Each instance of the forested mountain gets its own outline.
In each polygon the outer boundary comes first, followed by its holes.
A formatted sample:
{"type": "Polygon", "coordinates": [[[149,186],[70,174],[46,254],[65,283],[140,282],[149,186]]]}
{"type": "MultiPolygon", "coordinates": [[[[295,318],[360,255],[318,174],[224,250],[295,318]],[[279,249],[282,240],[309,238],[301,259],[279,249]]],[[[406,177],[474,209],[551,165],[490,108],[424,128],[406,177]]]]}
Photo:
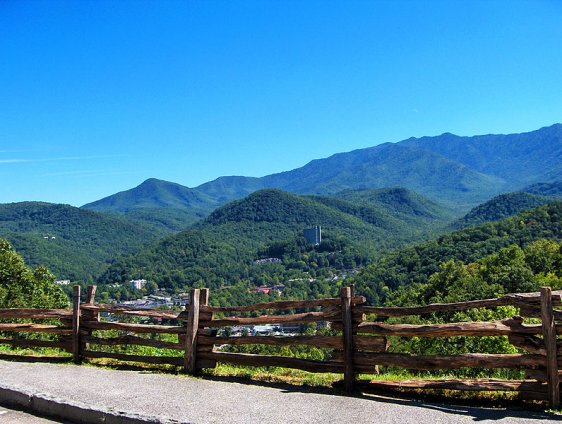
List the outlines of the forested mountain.
{"type": "MultiPolygon", "coordinates": [[[[499,193],[520,188],[529,184],[560,179],[562,172],[562,124],[557,124],[534,131],[520,134],[461,137],[448,133],[433,137],[413,138],[396,143],[386,143],[375,147],[337,154],[325,159],[315,160],[301,168],[260,178],[265,187],[276,187],[296,193],[325,194],[334,193],[345,189],[378,188],[397,186],[408,188],[438,201],[462,208],[468,205],[475,205],[499,193]]],[[[202,188],[208,190],[211,186],[207,184],[202,188]]],[[[223,177],[220,181],[224,186],[226,182],[223,177]]],[[[252,180],[252,186],[256,185],[257,181],[252,180]]]]}
{"type": "MultiPolygon", "coordinates": [[[[100,283],[124,282],[132,278],[146,278],[171,291],[204,285],[216,288],[235,285],[241,282],[246,285],[244,291],[261,284],[287,284],[288,280],[304,280],[333,277],[336,271],[351,270],[370,262],[382,253],[407,242],[420,239],[429,225],[440,220],[436,212],[441,210],[429,201],[411,194],[420,203],[417,207],[419,218],[406,212],[411,206],[406,205],[397,217],[386,211],[383,201],[378,206],[372,193],[364,193],[365,203],[372,206],[362,206],[337,198],[325,198],[295,195],[275,189],[266,189],[254,193],[242,200],[235,201],[217,209],[206,219],[188,230],[169,237],[137,254],[121,258],[99,279],[100,283]],[[307,244],[302,235],[303,230],[313,225],[322,225],[323,242],[318,247],[307,244]],[[257,265],[255,260],[272,257],[279,260],[257,265]],[[423,207],[423,203],[431,206],[427,211],[423,207]]],[[[396,198],[393,202],[398,209],[400,203],[396,198]]],[[[361,197],[360,192],[353,195],[361,197]]]]}
{"type": "Polygon", "coordinates": [[[17,251],[24,257],[28,264],[34,266],[45,265],[60,279],[90,281],[104,271],[110,261],[119,255],[133,252],[150,243],[163,234],[154,228],[130,222],[121,217],[98,213],[65,205],[36,202],[22,202],[10,204],[0,204],[0,237],[9,240],[17,251]]]}
{"type": "Polygon", "coordinates": [[[441,222],[449,220],[452,216],[452,211],[448,208],[436,203],[417,193],[400,187],[393,188],[374,189],[356,190],[345,190],[332,196],[358,205],[367,206],[383,210],[394,217],[408,221],[413,220],[436,221],[441,222]]]}
{"type": "Polygon", "coordinates": [[[512,216],[525,209],[531,209],[557,200],[555,197],[542,196],[523,192],[515,192],[513,193],[508,193],[497,196],[486,202],[474,208],[466,215],[455,223],[453,227],[462,228],[487,222],[497,221],[512,216]]]}
{"type": "Polygon", "coordinates": [[[562,172],[562,124],[556,124],[535,131],[519,134],[461,137],[448,133],[433,137],[413,138],[396,143],[387,143],[370,148],[337,154],[325,159],[314,160],[301,168],[256,179],[245,179],[238,177],[224,177],[198,187],[202,192],[216,194],[223,187],[228,187],[227,197],[250,192],[261,187],[276,187],[287,191],[304,194],[331,194],[347,189],[368,189],[401,186],[463,211],[502,192],[519,189],[529,184],[560,179],[562,172]]]}
{"type": "Polygon", "coordinates": [[[352,280],[356,285],[357,292],[366,295],[373,304],[382,304],[389,293],[401,287],[417,283],[426,283],[430,275],[439,271],[441,263],[454,259],[465,263],[474,262],[503,248],[513,245],[523,247],[537,239],[547,239],[559,242],[562,240],[562,202],[554,202],[516,215],[498,222],[487,223],[446,234],[436,239],[401,248],[384,256],[375,263],[366,267],[352,280]]]}
{"type": "MultiPolygon", "coordinates": [[[[286,191],[303,194],[333,194],[346,189],[367,189],[399,186],[404,187],[436,200],[463,207],[469,204],[475,204],[501,191],[506,183],[501,179],[474,171],[459,163],[434,153],[396,144],[386,143],[375,147],[337,154],[325,159],[314,160],[301,168],[260,178],[263,187],[275,187],[286,191]]],[[[250,187],[239,186],[238,190],[244,192],[251,191],[257,184],[253,179],[250,187]]],[[[196,189],[216,190],[214,183],[208,183],[196,189]]],[[[226,178],[220,178],[221,185],[227,184],[226,178]]]]}
{"type": "Polygon", "coordinates": [[[150,178],[135,188],[115,194],[83,206],[84,209],[102,212],[109,212],[126,215],[130,219],[149,223],[169,231],[179,231],[185,229],[194,222],[207,215],[221,203],[215,199],[197,190],[174,183],[150,178]]]}
{"type": "Polygon", "coordinates": [[[544,196],[548,196],[560,198],[562,197],[562,181],[556,181],[549,183],[538,183],[528,186],[521,190],[528,193],[540,195],[544,196]]]}
{"type": "Polygon", "coordinates": [[[210,196],[221,204],[224,204],[232,200],[240,199],[254,192],[269,187],[261,178],[238,176],[224,176],[203,184],[194,189],[197,190],[205,194],[210,196]]]}
{"type": "MultiPolygon", "coordinates": [[[[146,277],[171,290],[202,284],[219,287],[240,282],[251,285],[296,279],[330,278],[371,262],[390,249],[424,239],[444,230],[453,218],[482,202],[497,197],[471,211],[458,225],[465,226],[502,218],[562,196],[562,125],[557,125],[522,134],[459,137],[448,133],[435,137],[412,138],[398,143],[387,143],[312,161],[299,169],[261,177],[223,177],[195,188],[150,178],[137,187],[86,205],[82,209],[33,202],[0,206],[0,236],[9,239],[32,265],[45,263],[62,279],[89,280],[103,273],[100,282],[122,282],[131,277],[146,277]],[[303,229],[312,225],[322,225],[326,243],[317,247],[307,246],[302,237],[303,229]],[[253,261],[270,255],[282,262],[255,266],[253,261]],[[181,230],[185,231],[153,245],[158,237],[181,230]],[[520,190],[526,192],[499,195],[509,190],[520,190]],[[115,215],[99,214],[94,211],[110,212],[115,215]],[[108,262],[115,259],[115,263],[107,270],[108,262]]],[[[477,258],[505,245],[518,226],[504,230],[505,236],[494,235],[495,225],[507,225],[508,220],[466,230],[429,243],[446,243],[449,250],[462,249],[477,258]],[[480,244],[473,243],[481,232],[483,238],[480,244]]],[[[442,254],[429,246],[418,263],[410,252],[397,262],[435,271],[435,262],[442,254]]],[[[384,295],[381,287],[370,291],[373,301],[384,295]]],[[[392,290],[403,282],[400,278],[388,286],[392,290]]]]}
{"type": "Polygon", "coordinates": [[[520,134],[462,137],[447,133],[433,137],[412,138],[396,143],[385,143],[374,147],[336,154],[327,158],[314,160],[300,168],[259,178],[235,176],[225,176],[193,188],[151,179],[134,189],[111,196],[84,206],[97,210],[123,213],[137,212],[136,218],[156,222],[175,230],[211,212],[215,207],[240,198],[263,188],[276,188],[299,194],[328,195],[348,190],[402,187],[414,191],[455,209],[460,214],[498,194],[518,190],[529,185],[544,182],[548,183],[562,179],[562,124],[557,124],[534,131],[520,134]],[[178,217],[171,219],[159,217],[158,210],[167,209],[178,217]]]}
{"type": "MultiPolygon", "coordinates": [[[[254,259],[268,254],[270,247],[278,254],[281,244],[283,252],[301,248],[302,229],[317,224],[322,225],[327,238],[340,247],[346,246],[346,252],[331,255],[331,261],[341,269],[361,265],[371,260],[383,251],[409,241],[422,239],[437,228],[444,227],[448,219],[447,211],[418,195],[399,189],[342,193],[339,197],[299,196],[272,189],[257,192],[244,199],[218,209],[203,222],[177,239],[181,242],[169,241],[165,250],[155,251],[156,259],[147,266],[154,268],[142,273],[160,281],[182,281],[182,284],[169,283],[169,287],[179,287],[209,276],[207,271],[198,272],[198,279],[171,277],[178,273],[177,266],[165,256],[184,242],[213,247],[208,260],[201,266],[217,268],[216,256],[220,256],[220,278],[229,279],[228,271],[233,267],[226,262],[251,264],[254,259]],[[347,258],[344,266],[343,257],[347,258]]],[[[154,242],[165,235],[167,231],[151,225],[132,222],[128,219],[149,209],[139,208],[123,216],[94,212],[69,206],[34,202],[0,205],[0,236],[9,239],[31,265],[45,264],[61,279],[77,281],[89,281],[105,273],[104,281],[109,281],[108,274],[117,281],[125,281],[124,273],[117,278],[114,269],[106,273],[109,263],[120,256],[130,254],[142,257],[154,242]]],[[[182,268],[190,268],[190,249],[183,249],[188,264],[183,263],[182,268]]],[[[320,258],[321,268],[328,263],[320,258]]],[[[159,187],[161,182],[153,182],[153,186],[159,187]]],[[[174,209],[163,209],[166,214],[174,209]]],[[[310,263],[315,259],[309,255],[310,263]]],[[[321,256],[329,255],[326,250],[321,256]]]]}
{"type": "Polygon", "coordinates": [[[525,133],[504,135],[482,135],[470,137],[462,137],[447,133],[437,137],[431,137],[411,138],[398,144],[406,146],[432,152],[464,165],[475,171],[503,179],[506,183],[508,188],[519,188],[529,184],[546,181],[559,180],[562,175],[562,123],[525,133]]]}

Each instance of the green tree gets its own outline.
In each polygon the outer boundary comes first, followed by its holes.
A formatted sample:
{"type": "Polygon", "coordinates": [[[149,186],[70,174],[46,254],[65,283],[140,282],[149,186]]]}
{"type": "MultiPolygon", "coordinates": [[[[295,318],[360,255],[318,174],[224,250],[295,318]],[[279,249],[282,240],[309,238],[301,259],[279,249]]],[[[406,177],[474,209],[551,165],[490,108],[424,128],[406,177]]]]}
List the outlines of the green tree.
{"type": "Polygon", "coordinates": [[[562,244],[556,242],[552,240],[544,239],[540,239],[526,246],[524,250],[525,256],[525,261],[535,274],[545,273],[555,273],[560,276],[562,275],[562,244]]]}
{"type": "Polygon", "coordinates": [[[537,289],[534,279],[533,271],[527,265],[525,261],[525,255],[522,249],[518,245],[513,245],[507,248],[501,249],[496,253],[489,256],[481,260],[481,267],[480,272],[482,280],[490,284],[497,284],[505,288],[506,292],[521,292],[532,291],[537,289]]]}
{"type": "Polygon", "coordinates": [[[68,306],[69,301],[61,288],[54,283],[55,277],[45,267],[40,266],[33,270],[27,268],[23,259],[19,254],[15,252],[8,241],[0,239],[0,308],[19,308],[23,307],[50,308],[60,308],[68,306]]]}

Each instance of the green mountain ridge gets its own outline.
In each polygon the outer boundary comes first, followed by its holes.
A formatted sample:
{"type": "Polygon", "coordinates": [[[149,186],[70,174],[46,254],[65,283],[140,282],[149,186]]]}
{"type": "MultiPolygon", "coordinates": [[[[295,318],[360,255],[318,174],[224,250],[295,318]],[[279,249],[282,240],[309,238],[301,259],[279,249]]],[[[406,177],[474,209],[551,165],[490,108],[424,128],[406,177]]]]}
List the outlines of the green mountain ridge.
{"type": "Polygon", "coordinates": [[[374,147],[336,154],[327,158],[314,160],[300,168],[259,178],[238,176],[221,177],[194,188],[152,179],[135,188],[83,206],[87,208],[126,214],[133,210],[148,208],[138,219],[148,218],[153,222],[161,222],[165,226],[166,218],[157,218],[158,209],[165,208],[175,211],[185,210],[184,216],[176,216],[168,226],[173,232],[207,215],[216,207],[264,188],[276,188],[298,194],[329,195],[348,189],[374,189],[397,186],[412,190],[432,200],[454,209],[459,216],[500,193],[517,190],[534,183],[549,183],[562,178],[562,124],[555,125],[520,134],[462,137],[447,133],[433,137],[412,138],[395,143],[384,143],[374,147]]]}
{"type": "Polygon", "coordinates": [[[31,266],[46,265],[60,279],[91,281],[104,271],[110,261],[119,255],[135,251],[163,235],[161,231],[147,225],[131,222],[122,217],[90,211],[66,205],[37,202],[23,202],[8,204],[0,204],[0,238],[8,239],[31,266]]]}
{"type": "Polygon", "coordinates": [[[391,188],[356,190],[345,190],[334,195],[334,197],[364,205],[370,205],[382,208],[392,215],[407,217],[413,216],[439,220],[448,219],[451,215],[451,210],[411,190],[400,187],[392,187],[391,188]]]}
{"type": "Polygon", "coordinates": [[[509,189],[518,189],[522,185],[551,180],[562,170],[562,124],[556,124],[533,131],[516,134],[498,135],[494,134],[463,137],[448,133],[435,137],[412,138],[399,143],[411,147],[433,152],[465,165],[478,172],[504,179],[507,183],[509,189]]]}
{"type": "Polygon", "coordinates": [[[325,159],[314,161],[303,167],[287,173],[264,177],[269,186],[275,186],[288,191],[304,194],[331,194],[348,189],[368,189],[398,186],[412,190],[442,203],[450,203],[454,200],[459,207],[465,207],[464,204],[477,203],[486,196],[499,190],[505,183],[501,179],[475,172],[464,165],[434,153],[411,148],[397,143],[386,143],[375,147],[337,154],[325,159]]]}
{"type": "Polygon", "coordinates": [[[562,182],[556,181],[551,183],[537,183],[522,189],[521,191],[502,194],[493,198],[486,202],[477,206],[462,218],[453,223],[451,229],[457,229],[488,222],[497,221],[514,215],[523,210],[537,207],[558,200],[562,199],[562,182]]]}
{"type": "Polygon", "coordinates": [[[512,193],[508,193],[497,196],[486,202],[474,208],[466,215],[455,223],[453,225],[454,228],[462,228],[487,222],[497,221],[514,215],[523,210],[530,209],[547,204],[551,202],[556,201],[555,197],[542,196],[534,194],[522,192],[516,192],[512,193]]]}
{"type": "Polygon", "coordinates": [[[549,196],[553,197],[562,198],[562,180],[560,181],[556,181],[548,183],[541,182],[525,187],[521,191],[528,193],[545,196],[549,196]]]}
{"type": "Polygon", "coordinates": [[[204,217],[220,203],[215,199],[197,190],[186,187],[179,184],[151,178],[134,188],[115,194],[85,205],[82,208],[100,212],[108,212],[125,215],[132,220],[151,223],[164,230],[173,231],[181,231],[198,220],[204,217]]]}

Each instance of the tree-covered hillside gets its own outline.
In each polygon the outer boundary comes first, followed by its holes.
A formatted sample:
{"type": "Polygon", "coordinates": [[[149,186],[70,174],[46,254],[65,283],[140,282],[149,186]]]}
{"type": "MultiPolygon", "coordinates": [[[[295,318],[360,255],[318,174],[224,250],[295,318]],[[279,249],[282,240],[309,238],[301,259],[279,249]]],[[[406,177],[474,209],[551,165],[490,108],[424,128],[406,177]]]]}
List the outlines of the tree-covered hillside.
{"type": "MultiPolygon", "coordinates": [[[[451,259],[441,264],[438,271],[429,276],[427,282],[406,285],[389,294],[385,306],[415,306],[436,303],[449,303],[472,300],[494,298],[508,293],[527,292],[537,292],[541,287],[549,286],[556,290],[562,288],[562,243],[546,239],[538,239],[527,244],[522,248],[517,243],[500,249],[471,263],[451,259]]],[[[507,337],[461,337],[433,338],[415,337],[413,338],[395,338],[391,345],[390,351],[422,355],[433,355],[475,353],[519,353],[517,348],[510,343],[507,337]]],[[[449,322],[472,321],[493,321],[511,317],[520,313],[517,308],[510,305],[491,309],[480,308],[454,312],[444,312],[390,319],[389,323],[431,324],[449,322]]],[[[453,375],[465,377],[493,377],[506,378],[505,370],[497,370],[460,369],[447,371],[448,376],[453,375]]],[[[511,370],[508,375],[515,379],[523,378],[519,371],[511,370]]]]}
{"type": "Polygon", "coordinates": [[[9,240],[31,266],[45,265],[60,279],[67,279],[75,281],[91,281],[104,271],[110,261],[120,255],[133,252],[151,243],[162,235],[160,231],[148,226],[128,221],[121,217],[93,212],[66,205],[31,202],[16,203],[0,205],[0,237],[9,240]]]}
{"type": "Polygon", "coordinates": [[[135,188],[121,192],[82,206],[85,209],[101,212],[107,212],[124,215],[130,219],[151,224],[169,232],[182,231],[198,220],[208,215],[214,208],[223,203],[216,200],[202,192],[174,183],[151,178],[145,181],[135,188]]]}
{"type": "Polygon", "coordinates": [[[274,189],[266,189],[254,193],[242,200],[233,202],[217,209],[206,219],[189,230],[167,238],[163,241],[144,250],[137,254],[121,258],[101,277],[100,283],[124,282],[132,278],[145,278],[171,291],[180,290],[195,286],[208,286],[215,288],[244,283],[246,288],[264,284],[282,284],[290,280],[330,279],[335,276],[363,266],[390,249],[412,240],[421,238],[419,227],[427,226],[427,221],[413,219],[403,220],[384,211],[376,220],[366,206],[358,206],[337,198],[328,199],[295,195],[274,189]],[[321,225],[324,241],[319,247],[305,243],[302,230],[313,225],[321,225]],[[277,261],[255,262],[272,257],[277,261]]]}
{"type": "Polygon", "coordinates": [[[509,293],[538,291],[542,286],[549,286],[556,290],[562,288],[562,243],[546,239],[539,239],[527,244],[522,248],[517,243],[503,248],[472,263],[466,263],[460,260],[451,259],[441,264],[438,271],[429,276],[426,283],[415,284],[404,286],[390,295],[386,305],[398,306],[423,305],[433,303],[448,303],[497,297],[509,293]]]}
{"type": "Polygon", "coordinates": [[[522,185],[559,180],[562,173],[562,124],[556,124],[525,133],[511,134],[493,134],[465,137],[447,133],[434,137],[428,137],[414,138],[400,142],[399,144],[441,155],[461,164],[477,172],[497,177],[505,181],[505,189],[519,189],[522,185]]]}
{"type": "Polygon", "coordinates": [[[513,193],[508,193],[497,196],[490,200],[474,208],[465,216],[453,225],[457,228],[462,228],[487,222],[497,221],[514,215],[522,210],[535,208],[556,200],[555,198],[543,196],[522,192],[517,192],[513,193]]]}
{"type": "Polygon", "coordinates": [[[415,228],[425,227],[427,225],[440,227],[443,223],[452,219],[453,213],[451,209],[440,204],[436,203],[421,195],[413,191],[399,187],[392,188],[355,190],[345,190],[332,196],[351,203],[365,207],[373,208],[377,210],[383,211],[390,216],[403,222],[409,223],[415,228]]]}
{"type": "Polygon", "coordinates": [[[539,239],[562,240],[562,202],[554,202],[516,215],[498,222],[483,224],[446,234],[436,239],[401,248],[384,256],[375,263],[366,267],[351,280],[356,284],[358,293],[366,295],[372,304],[383,304],[389,293],[402,287],[417,283],[425,284],[431,275],[439,271],[441,264],[452,259],[466,263],[474,262],[503,248],[514,244],[521,247],[539,239]]]}
{"type": "Polygon", "coordinates": [[[554,197],[558,197],[558,198],[562,197],[562,181],[555,181],[548,183],[538,183],[528,186],[521,190],[525,192],[538,195],[554,197]]]}

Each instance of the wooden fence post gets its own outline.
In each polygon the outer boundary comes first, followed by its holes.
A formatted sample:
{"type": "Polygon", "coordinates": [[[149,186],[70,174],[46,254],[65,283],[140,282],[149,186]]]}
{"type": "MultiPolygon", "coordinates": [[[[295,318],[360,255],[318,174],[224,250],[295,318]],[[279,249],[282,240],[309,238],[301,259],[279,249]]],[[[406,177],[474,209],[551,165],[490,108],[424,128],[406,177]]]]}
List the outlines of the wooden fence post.
{"type": "Polygon", "coordinates": [[[206,306],[208,305],[209,297],[209,288],[203,288],[201,289],[200,290],[200,306],[206,306]]]}
{"type": "MultiPolygon", "coordinates": [[[[200,326],[198,335],[204,335],[210,337],[216,337],[218,330],[207,328],[201,325],[201,321],[211,321],[214,313],[200,310],[199,320],[200,322],[200,326]]],[[[208,359],[202,359],[204,360],[197,359],[197,371],[199,371],[203,368],[212,368],[216,367],[216,361],[208,359]]],[[[200,294],[200,307],[208,306],[209,296],[210,290],[207,288],[202,288],[200,294]]],[[[203,354],[212,353],[214,349],[214,344],[209,344],[207,345],[197,346],[198,354],[203,354]]]]}
{"type": "Polygon", "coordinates": [[[560,396],[557,357],[557,336],[554,319],[552,297],[552,291],[550,287],[543,287],[540,292],[541,294],[541,312],[543,339],[545,344],[547,368],[548,396],[549,403],[552,408],[558,408],[560,404],[560,396]]]}
{"type": "MultiPolygon", "coordinates": [[[[85,304],[90,305],[94,304],[97,287],[96,285],[88,285],[87,290],[86,300],[85,304]]],[[[100,316],[99,312],[95,312],[86,310],[81,315],[82,320],[87,321],[100,321],[100,316]]],[[[89,343],[81,343],[81,349],[85,350],[89,350],[89,343]]],[[[91,336],[93,332],[92,330],[86,330],[88,336],[91,336]]]]}
{"type": "Polygon", "coordinates": [[[192,289],[190,293],[189,302],[189,306],[187,324],[185,345],[184,368],[185,372],[192,374],[194,373],[196,365],[197,339],[197,334],[199,323],[200,289],[192,289]]]}
{"type": "Polygon", "coordinates": [[[343,333],[344,361],[344,386],[347,393],[353,392],[355,383],[354,360],[353,335],[353,324],[352,307],[353,287],[342,287],[341,292],[341,303],[342,311],[343,333]]]}
{"type": "Polygon", "coordinates": [[[80,286],[76,284],[73,288],[73,305],[72,328],[72,344],[73,360],[75,363],[79,363],[81,359],[80,332],[80,286]]]}
{"type": "Polygon", "coordinates": [[[95,285],[89,285],[87,289],[87,293],[86,304],[90,305],[94,304],[95,295],[97,290],[97,286],[95,285]]]}

